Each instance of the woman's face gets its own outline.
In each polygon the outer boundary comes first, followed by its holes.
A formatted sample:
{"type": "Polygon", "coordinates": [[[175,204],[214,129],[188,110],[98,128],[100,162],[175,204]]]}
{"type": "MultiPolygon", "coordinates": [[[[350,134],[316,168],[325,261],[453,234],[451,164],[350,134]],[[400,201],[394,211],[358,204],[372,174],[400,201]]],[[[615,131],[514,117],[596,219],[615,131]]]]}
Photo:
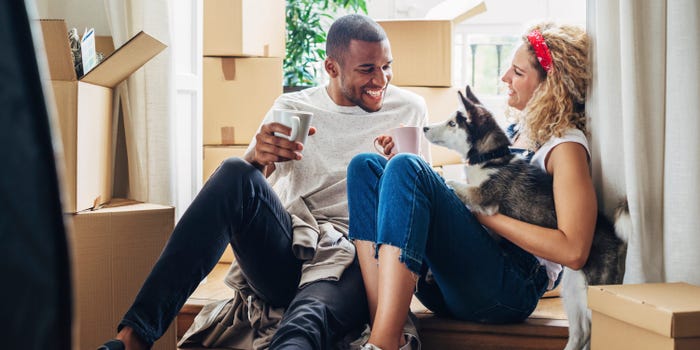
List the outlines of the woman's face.
{"type": "Polygon", "coordinates": [[[532,96],[535,90],[541,81],[541,78],[537,69],[533,65],[533,59],[527,47],[523,43],[516,51],[513,57],[512,64],[500,79],[508,85],[508,105],[519,110],[523,110],[532,96]]]}

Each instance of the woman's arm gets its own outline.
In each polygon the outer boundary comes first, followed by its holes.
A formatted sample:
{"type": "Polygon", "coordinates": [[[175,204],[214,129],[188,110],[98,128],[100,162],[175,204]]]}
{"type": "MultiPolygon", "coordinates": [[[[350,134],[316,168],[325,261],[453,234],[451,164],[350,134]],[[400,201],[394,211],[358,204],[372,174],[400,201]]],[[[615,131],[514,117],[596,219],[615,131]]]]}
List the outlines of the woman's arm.
{"type": "Polygon", "coordinates": [[[529,252],[535,255],[551,261],[556,262],[576,270],[581,269],[587,260],[596,224],[597,208],[597,201],[589,169],[587,152],[579,143],[567,142],[556,146],[551,150],[545,163],[547,170],[553,177],[553,187],[555,206],[558,224],[558,229],[550,229],[520,221],[501,214],[491,216],[477,215],[478,220],[485,226],[529,252]]]}

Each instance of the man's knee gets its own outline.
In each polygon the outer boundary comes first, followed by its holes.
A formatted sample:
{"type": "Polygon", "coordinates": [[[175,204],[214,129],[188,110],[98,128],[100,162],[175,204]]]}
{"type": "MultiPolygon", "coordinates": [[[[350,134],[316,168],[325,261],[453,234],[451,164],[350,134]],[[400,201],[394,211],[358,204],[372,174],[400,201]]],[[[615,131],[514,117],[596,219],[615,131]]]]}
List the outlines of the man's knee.
{"type": "Polygon", "coordinates": [[[219,166],[216,172],[224,173],[230,176],[239,176],[244,175],[249,176],[259,171],[248,162],[241,158],[236,157],[232,157],[224,160],[219,166]]]}
{"type": "Polygon", "coordinates": [[[214,172],[208,181],[209,182],[217,182],[217,186],[221,186],[221,181],[228,185],[234,185],[240,182],[244,183],[251,183],[266,182],[264,176],[259,170],[243,159],[235,157],[231,157],[223,161],[214,172]]]}

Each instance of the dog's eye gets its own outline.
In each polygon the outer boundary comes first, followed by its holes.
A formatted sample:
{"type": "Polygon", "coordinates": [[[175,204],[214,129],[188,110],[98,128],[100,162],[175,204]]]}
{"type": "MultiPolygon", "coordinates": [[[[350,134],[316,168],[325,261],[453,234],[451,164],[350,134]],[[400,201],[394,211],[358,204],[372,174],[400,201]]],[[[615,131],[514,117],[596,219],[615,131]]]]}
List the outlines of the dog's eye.
{"type": "Polygon", "coordinates": [[[449,121],[448,124],[450,127],[454,127],[456,126],[456,122],[454,121],[449,121]]]}

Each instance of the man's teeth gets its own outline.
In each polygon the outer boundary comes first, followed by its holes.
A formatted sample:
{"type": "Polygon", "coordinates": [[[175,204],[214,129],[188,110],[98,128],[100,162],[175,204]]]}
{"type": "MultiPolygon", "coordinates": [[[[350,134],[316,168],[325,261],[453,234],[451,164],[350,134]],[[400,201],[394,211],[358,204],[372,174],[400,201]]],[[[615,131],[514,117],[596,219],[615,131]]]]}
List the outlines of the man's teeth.
{"type": "Polygon", "coordinates": [[[382,90],[366,90],[366,93],[373,97],[380,97],[381,95],[382,90]]]}

